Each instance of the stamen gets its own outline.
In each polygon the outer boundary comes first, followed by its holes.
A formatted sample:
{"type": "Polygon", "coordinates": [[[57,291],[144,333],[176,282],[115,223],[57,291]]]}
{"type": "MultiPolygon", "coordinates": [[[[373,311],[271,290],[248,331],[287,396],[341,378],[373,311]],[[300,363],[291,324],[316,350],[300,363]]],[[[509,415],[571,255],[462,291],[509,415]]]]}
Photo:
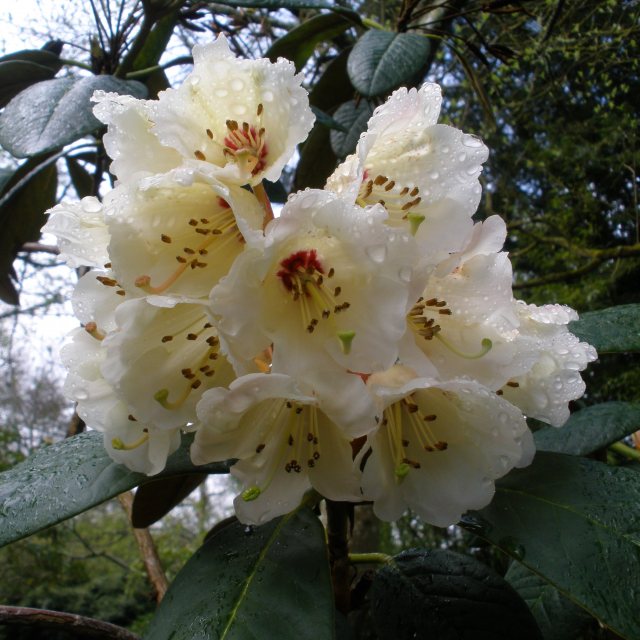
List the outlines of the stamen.
{"type": "Polygon", "coordinates": [[[117,450],[129,451],[133,450],[142,445],[146,443],[149,439],[149,433],[144,433],[139,439],[129,444],[125,444],[120,438],[116,438],[112,439],[111,443],[113,448],[117,450]]]}
{"type": "Polygon", "coordinates": [[[97,326],[96,322],[88,322],[84,327],[85,331],[91,335],[94,338],[101,341],[106,337],[106,334],[100,331],[97,326]]]}
{"type": "Polygon", "coordinates": [[[439,340],[451,351],[460,357],[471,360],[480,358],[487,354],[492,349],[492,341],[487,338],[482,339],[481,344],[481,350],[477,353],[473,354],[465,353],[459,350],[439,333],[434,336],[439,340]]]}

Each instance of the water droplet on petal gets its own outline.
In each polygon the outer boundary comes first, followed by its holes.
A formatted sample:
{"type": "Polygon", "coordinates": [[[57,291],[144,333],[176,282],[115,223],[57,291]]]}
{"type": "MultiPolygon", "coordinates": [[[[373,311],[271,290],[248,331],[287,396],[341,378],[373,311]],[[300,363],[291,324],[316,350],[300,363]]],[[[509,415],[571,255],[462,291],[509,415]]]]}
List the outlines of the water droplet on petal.
{"type": "Polygon", "coordinates": [[[240,78],[236,78],[232,80],[230,85],[232,90],[237,92],[241,91],[244,87],[244,83],[240,78]]]}
{"type": "Polygon", "coordinates": [[[375,263],[380,264],[386,259],[387,249],[385,245],[375,245],[366,248],[365,252],[370,259],[375,263]]]}
{"type": "Polygon", "coordinates": [[[413,273],[412,269],[409,267],[404,267],[402,268],[401,268],[398,274],[400,280],[406,283],[410,283],[413,273]]]}
{"type": "Polygon", "coordinates": [[[463,134],[461,141],[464,146],[471,148],[479,148],[483,146],[483,144],[480,139],[470,134],[463,134]]]}

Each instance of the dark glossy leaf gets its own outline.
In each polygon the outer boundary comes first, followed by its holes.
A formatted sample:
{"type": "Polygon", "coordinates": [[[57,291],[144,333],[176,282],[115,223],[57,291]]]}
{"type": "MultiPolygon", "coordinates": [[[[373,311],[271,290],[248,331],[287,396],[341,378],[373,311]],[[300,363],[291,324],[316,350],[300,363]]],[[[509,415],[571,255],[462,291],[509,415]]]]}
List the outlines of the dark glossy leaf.
{"type": "Polygon", "coordinates": [[[569,330],[582,340],[591,344],[601,353],[640,352],[640,304],[629,304],[581,314],[580,319],[569,324],[569,330]]]}
{"type": "Polygon", "coordinates": [[[319,123],[316,123],[306,141],[300,148],[300,159],[296,171],[294,186],[295,190],[300,190],[306,188],[323,188],[327,179],[335,169],[337,163],[337,159],[331,148],[330,139],[330,130],[319,123]]]}
{"type": "Polygon", "coordinates": [[[327,65],[326,69],[312,88],[309,96],[310,104],[315,107],[325,112],[330,113],[341,104],[348,101],[354,97],[354,90],[347,73],[347,62],[350,50],[343,51],[327,65]]]}
{"type": "Polygon", "coordinates": [[[347,70],[353,86],[364,96],[371,97],[385,94],[398,87],[416,80],[416,79],[427,63],[431,47],[428,37],[413,33],[397,33],[372,29],[365,33],[352,49],[348,61],[347,70]]]}
{"type": "Polygon", "coordinates": [[[547,451],[577,455],[587,455],[620,439],[640,429],[640,404],[636,403],[616,402],[609,402],[588,407],[573,414],[562,428],[545,427],[534,434],[537,449],[547,451]]]}
{"type": "Polygon", "coordinates": [[[218,0],[217,3],[226,6],[252,8],[262,8],[270,10],[279,10],[283,8],[288,9],[304,9],[308,8],[317,9],[331,9],[336,8],[335,2],[331,0],[218,0]]]}
{"type": "MultiPolygon", "coordinates": [[[[130,471],[124,466],[113,462],[104,448],[102,434],[93,431],[83,433],[39,450],[23,462],[11,469],[0,474],[0,546],[28,536],[40,530],[76,515],[149,480],[148,476],[130,471]]],[[[217,473],[228,473],[228,463],[217,463],[196,467],[189,460],[189,447],[193,437],[184,436],[181,448],[170,456],[164,471],[156,477],[164,477],[192,472],[217,473]]]]}
{"type": "Polygon", "coordinates": [[[281,181],[279,179],[276,183],[265,180],[263,184],[268,197],[271,202],[280,203],[286,202],[288,195],[281,181]]]}
{"type": "Polygon", "coordinates": [[[393,562],[380,569],[376,575],[370,592],[371,608],[378,636],[382,640],[408,640],[416,638],[433,638],[439,640],[494,640],[498,638],[517,638],[521,640],[542,640],[537,624],[524,601],[507,582],[491,569],[473,558],[446,550],[429,551],[418,549],[404,552],[394,558],[393,562]]]}
{"type": "Polygon", "coordinates": [[[586,612],[563,596],[552,586],[517,562],[513,562],[504,577],[526,602],[535,618],[545,640],[578,640],[583,638],[583,633],[593,620],[586,612]]]}
{"type": "Polygon", "coordinates": [[[206,479],[207,474],[193,473],[152,480],[148,481],[137,489],[132,506],[132,525],[137,528],[145,528],[156,522],[181,502],[206,479]]]}
{"type": "Polygon", "coordinates": [[[496,494],[491,504],[481,511],[468,514],[461,523],[472,532],[494,544],[551,584],[567,597],[626,639],[637,638],[637,603],[640,591],[640,474],[631,469],[610,466],[587,459],[555,453],[538,452],[532,465],[524,469],[516,469],[497,483],[496,494]]]}
{"type": "Polygon", "coordinates": [[[334,153],[338,158],[343,159],[348,155],[354,152],[360,136],[362,132],[366,131],[368,121],[373,113],[373,109],[369,103],[365,100],[361,100],[358,105],[355,101],[350,101],[340,106],[333,115],[334,120],[344,128],[346,132],[334,130],[331,131],[330,136],[331,147],[334,153]]]}
{"type": "Polygon", "coordinates": [[[0,116],[0,145],[16,157],[28,157],[56,150],[100,128],[101,124],[93,115],[90,99],[95,90],[101,90],[144,97],[147,93],[144,85],[134,81],[124,81],[111,76],[102,75],[79,78],[65,77],[40,82],[23,91],[8,104],[0,116]]]}
{"type": "Polygon", "coordinates": [[[46,164],[46,158],[40,157],[27,160],[9,177],[5,174],[5,186],[0,192],[0,199],[8,197],[0,207],[0,298],[9,304],[19,305],[18,294],[12,281],[14,273],[12,265],[18,252],[25,242],[36,241],[40,238],[40,230],[46,220],[45,211],[56,204],[57,172],[55,163],[46,164]]]}
{"type": "Polygon", "coordinates": [[[349,11],[335,12],[320,14],[305,21],[282,37],[275,41],[267,52],[266,57],[275,62],[278,57],[284,57],[294,62],[297,71],[301,70],[319,43],[331,40],[356,24],[360,24],[361,20],[357,13],[349,11]]]}
{"type": "Polygon", "coordinates": [[[330,129],[333,129],[347,133],[347,130],[345,126],[338,122],[326,113],[318,108],[311,105],[311,109],[316,117],[316,121],[322,125],[330,129]]]}
{"type": "Polygon", "coordinates": [[[67,156],[66,162],[70,177],[73,185],[79,198],[81,199],[87,196],[93,195],[94,183],[93,177],[75,157],[67,156]]]}
{"type": "Polygon", "coordinates": [[[43,50],[23,50],[0,57],[0,107],[4,107],[12,98],[25,89],[35,83],[53,78],[62,66],[59,56],[51,51],[43,50]]]}
{"type": "Polygon", "coordinates": [[[331,640],[334,632],[334,608],[324,530],[317,517],[305,506],[288,515],[256,528],[249,528],[237,522],[228,524],[214,533],[178,574],[164,598],[145,636],[145,640],[272,640],[331,640]]]}

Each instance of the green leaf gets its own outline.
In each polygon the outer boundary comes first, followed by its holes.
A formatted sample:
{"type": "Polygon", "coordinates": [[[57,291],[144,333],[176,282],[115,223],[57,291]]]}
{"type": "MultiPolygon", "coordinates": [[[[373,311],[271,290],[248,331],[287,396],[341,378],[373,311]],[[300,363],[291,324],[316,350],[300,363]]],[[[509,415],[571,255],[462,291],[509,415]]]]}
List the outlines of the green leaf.
{"type": "Polygon", "coordinates": [[[417,638],[432,638],[440,640],[476,640],[500,638],[517,638],[521,640],[542,640],[537,624],[523,600],[507,582],[491,569],[473,558],[446,550],[430,551],[418,549],[402,553],[377,572],[370,591],[371,610],[379,637],[397,640],[407,640],[417,638]]]}
{"type": "Polygon", "coordinates": [[[347,62],[350,50],[348,49],[343,51],[329,63],[323,73],[310,91],[309,100],[311,105],[327,113],[331,112],[341,104],[353,98],[354,91],[347,73],[347,62]]]}
{"type": "Polygon", "coordinates": [[[65,158],[70,177],[77,194],[80,199],[93,194],[94,185],[94,181],[93,177],[76,158],[69,156],[65,158]]]}
{"type": "Polygon", "coordinates": [[[334,120],[341,125],[346,132],[335,130],[330,131],[330,137],[331,147],[334,153],[338,158],[343,159],[348,155],[354,152],[360,136],[362,132],[366,131],[368,121],[373,113],[373,108],[367,101],[361,100],[360,102],[350,101],[341,105],[333,115],[334,120]]]}
{"type": "Polygon", "coordinates": [[[12,172],[10,177],[6,174],[2,177],[5,181],[4,186],[0,192],[0,199],[5,201],[0,207],[0,298],[9,304],[19,305],[19,298],[13,282],[14,274],[12,265],[18,252],[25,242],[36,241],[40,238],[40,230],[46,220],[45,211],[56,203],[57,173],[55,163],[47,163],[47,158],[37,157],[22,163],[16,171],[12,172]]]}
{"type": "Polygon", "coordinates": [[[640,352],[640,304],[629,304],[609,308],[598,311],[587,312],[582,314],[579,320],[570,323],[569,328],[580,340],[585,341],[593,345],[599,353],[640,352]]]}
{"type": "Polygon", "coordinates": [[[577,606],[560,594],[558,590],[517,562],[513,562],[506,573],[505,578],[527,603],[540,629],[545,640],[578,640],[583,638],[583,633],[593,620],[584,610],[577,606]]]}
{"type": "Polygon", "coordinates": [[[0,116],[0,145],[16,157],[28,157],[56,150],[74,141],[99,129],[102,125],[93,115],[90,99],[95,90],[100,90],[143,97],[147,94],[144,85],[134,81],[124,81],[111,76],[102,75],[79,78],[65,77],[40,82],[23,91],[8,104],[0,116]]]}
{"type": "Polygon", "coordinates": [[[177,575],[159,607],[144,640],[270,640],[333,639],[334,608],[324,530],[317,517],[305,506],[287,515],[256,528],[246,527],[236,522],[230,523],[215,532],[177,575]]]}
{"type": "Polygon", "coordinates": [[[431,46],[427,37],[413,33],[397,33],[371,29],[355,45],[349,56],[347,70],[353,86],[364,96],[371,97],[385,94],[398,87],[414,81],[427,64],[431,46]]]}
{"type": "Polygon", "coordinates": [[[347,130],[345,126],[338,122],[326,113],[323,111],[312,105],[311,104],[311,109],[316,117],[316,121],[327,128],[333,129],[347,133],[347,130]]]}
{"type": "Polygon", "coordinates": [[[262,8],[270,10],[291,9],[332,9],[336,8],[335,2],[330,0],[218,0],[217,4],[234,7],[255,8],[262,8]]]}
{"type": "Polygon", "coordinates": [[[193,473],[163,478],[153,479],[140,486],[137,490],[133,501],[131,521],[135,528],[144,528],[150,526],[165,515],[198,487],[206,478],[208,474],[198,473],[193,473]]]}
{"type": "Polygon", "coordinates": [[[562,428],[545,427],[534,434],[537,449],[542,450],[581,456],[587,455],[612,443],[640,429],[640,404],[636,403],[616,402],[608,402],[588,407],[573,414],[562,428]]]}
{"type": "MultiPolygon", "coordinates": [[[[102,434],[95,432],[86,432],[39,450],[23,462],[11,469],[0,474],[0,546],[13,542],[80,513],[149,480],[148,476],[134,472],[111,460],[104,447],[102,434]]],[[[217,463],[196,467],[189,460],[189,447],[192,437],[184,437],[180,449],[170,456],[164,471],[154,478],[190,473],[228,473],[228,463],[217,463]]]]}
{"type": "Polygon", "coordinates": [[[53,78],[62,66],[60,59],[56,54],[45,50],[23,50],[0,57],[0,108],[5,106],[12,98],[32,84],[53,78]]]}
{"type": "Polygon", "coordinates": [[[282,37],[275,41],[265,55],[274,63],[278,57],[284,57],[294,62],[297,71],[301,70],[319,43],[331,40],[356,24],[361,24],[361,19],[357,13],[346,10],[340,13],[336,12],[325,13],[315,16],[305,21],[282,37]]]}
{"type": "Polygon", "coordinates": [[[555,453],[538,452],[532,465],[524,469],[516,469],[497,483],[495,496],[491,504],[483,510],[465,516],[461,524],[477,535],[494,544],[555,587],[564,595],[625,638],[637,639],[637,620],[638,576],[640,572],[640,474],[631,469],[610,466],[587,459],[555,453]]]}
{"type": "Polygon", "coordinates": [[[307,188],[323,188],[327,179],[335,169],[337,163],[337,159],[331,148],[330,139],[330,130],[317,121],[305,142],[300,148],[300,158],[296,170],[294,185],[295,191],[307,188]]]}

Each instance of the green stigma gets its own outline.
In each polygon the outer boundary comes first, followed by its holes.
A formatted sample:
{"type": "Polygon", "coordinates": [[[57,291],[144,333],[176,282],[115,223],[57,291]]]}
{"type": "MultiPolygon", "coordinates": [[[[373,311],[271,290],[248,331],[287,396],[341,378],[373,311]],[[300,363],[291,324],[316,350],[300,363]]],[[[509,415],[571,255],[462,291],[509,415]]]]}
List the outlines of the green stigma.
{"type": "Polygon", "coordinates": [[[343,354],[348,355],[351,350],[351,346],[356,334],[355,331],[344,331],[336,333],[341,343],[341,347],[343,354]]]}
{"type": "Polygon", "coordinates": [[[419,227],[425,219],[425,215],[415,213],[411,213],[406,216],[408,221],[409,221],[411,234],[415,236],[416,233],[419,227]]]}
{"type": "Polygon", "coordinates": [[[241,496],[243,501],[248,502],[255,500],[261,495],[261,489],[256,486],[252,486],[242,492],[241,496]]]}

